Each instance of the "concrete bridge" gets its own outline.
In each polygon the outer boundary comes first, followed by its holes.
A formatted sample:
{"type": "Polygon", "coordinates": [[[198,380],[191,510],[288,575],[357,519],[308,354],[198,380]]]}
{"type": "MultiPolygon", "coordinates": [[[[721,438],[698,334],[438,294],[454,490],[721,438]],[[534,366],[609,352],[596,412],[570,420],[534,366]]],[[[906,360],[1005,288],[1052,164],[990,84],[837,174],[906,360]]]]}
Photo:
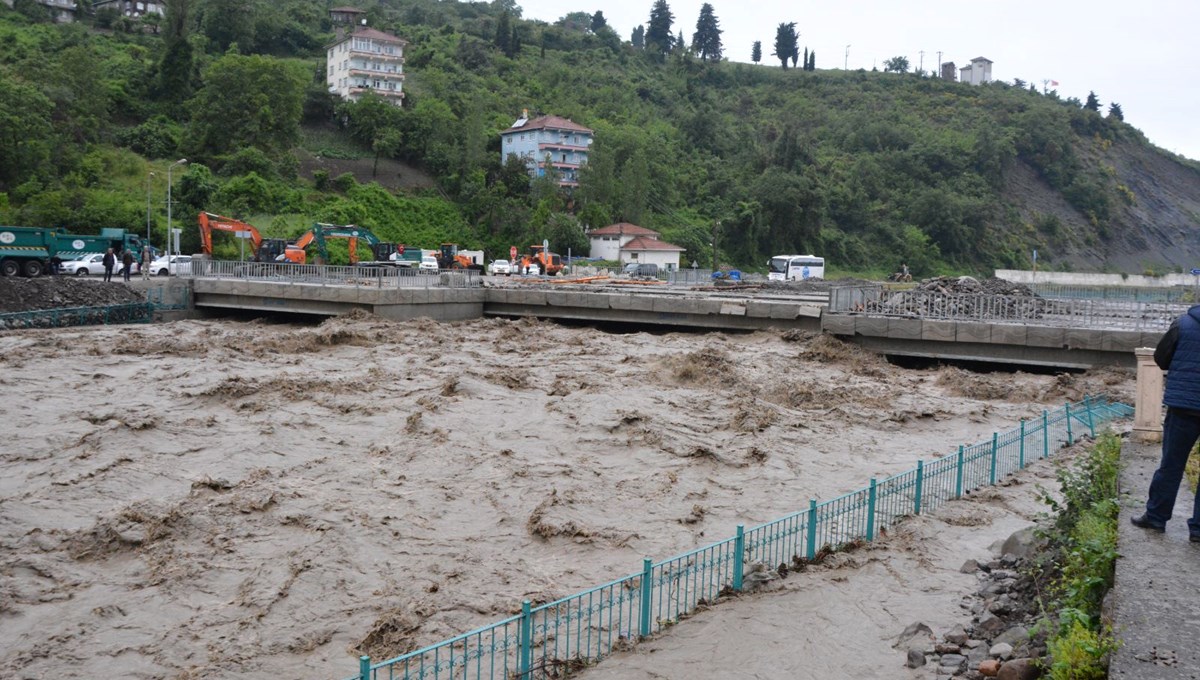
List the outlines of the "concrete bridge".
{"type": "Polygon", "coordinates": [[[233,309],[329,316],[360,309],[391,319],[429,318],[446,321],[468,320],[487,316],[520,317],[727,331],[790,329],[828,333],[881,353],[898,356],[979,361],[1074,368],[1107,365],[1134,366],[1134,348],[1153,346],[1177,311],[1158,305],[1150,320],[1130,324],[1127,310],[1108,327],[1098,327],[1095,316],[1028,319],[999,320],[918,318],[831,309],[828,293],[772,294],[765,291],[707,290],[661,285],[598,285],[516,281],[484,286],[475,274],[449,272],[421,278],[389,272],[363,273],[352,268],[325,268],[320,277],[197,276],[189,279],[195,312],[233,309]]]}

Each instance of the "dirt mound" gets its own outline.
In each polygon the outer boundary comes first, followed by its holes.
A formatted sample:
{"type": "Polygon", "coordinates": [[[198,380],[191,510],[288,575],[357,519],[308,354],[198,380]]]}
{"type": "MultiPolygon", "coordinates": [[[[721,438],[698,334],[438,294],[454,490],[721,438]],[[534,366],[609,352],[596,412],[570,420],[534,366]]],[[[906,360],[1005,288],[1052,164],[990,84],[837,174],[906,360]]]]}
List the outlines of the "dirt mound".
{"type": "Polygon", "coordinates": [[[1036,297],[1035,293],[1026,285],[993,277],[978,279],[969,276],[953,277],[946,276],[922,280],[914,289],[923,292],[950,294],[969,294],[1002,295],[1020,297],[1036,297]]]}
{"type": "Polygon", "coordinates": [[[0,281],[0,313],[7,313],[77,307],[94,307],[145,302],[143,294],[121,283],[61,277],[41,277],[32,279],[21,277],[2,277],[0,281]]]}

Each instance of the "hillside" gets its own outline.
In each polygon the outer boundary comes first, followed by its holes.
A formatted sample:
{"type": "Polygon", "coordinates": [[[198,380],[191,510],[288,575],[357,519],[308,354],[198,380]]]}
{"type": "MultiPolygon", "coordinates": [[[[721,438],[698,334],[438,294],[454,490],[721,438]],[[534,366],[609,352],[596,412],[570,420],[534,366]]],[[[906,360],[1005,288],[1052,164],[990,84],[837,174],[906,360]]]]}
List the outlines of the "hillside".
{"type": "MultiPolygon", "coordinates": [[[[821,252],[838,272],[883,273],[906,261],[917,275],[1030,266],[1034,248],[1041,268],[1162,273],[1200,265],[1200,165],[1156,149],[1123,115],[1089,110],[1082,103],[1002,83],[976,87],[905,73],[794,69],[704,60],[689,48],[636,47],[590,15],[572,14],[553,25],[521,19],[515,5],[399,0],[366,3],[368,24],[407,39],[404,109],[373,99],[344,104],[324,92],[324,47],[334,36],[323,2],[171,0],[164,20],[146,26],[107,15],[87,17],[84,25],[56,26],[38,18],[28,2],[0,15],[0,155],[10,160],[0,167],[0,222],[86,231],[108,225],[145,230],[148,201],[157,242],[166,229],[166,177],[173,171],[174,220],[188,223],[200,209],[254,219],[273,235],[295,236],[315,220],[362,224],[388,239],[427,247],[446,239],[495,252],[548,238],[557,250],[586,251],[585,229],[625,220],[656,229],[702,264],[711,262],[714,225],[721,262],[758,267],[770,253],[821,252]],[[498,134],[525,109],[568,117],[597,131],[580,187],[568,195],[501,162],[498,134]]],[[[185,248],[197,247],[195,230],[185,229],[185,248]]]]}

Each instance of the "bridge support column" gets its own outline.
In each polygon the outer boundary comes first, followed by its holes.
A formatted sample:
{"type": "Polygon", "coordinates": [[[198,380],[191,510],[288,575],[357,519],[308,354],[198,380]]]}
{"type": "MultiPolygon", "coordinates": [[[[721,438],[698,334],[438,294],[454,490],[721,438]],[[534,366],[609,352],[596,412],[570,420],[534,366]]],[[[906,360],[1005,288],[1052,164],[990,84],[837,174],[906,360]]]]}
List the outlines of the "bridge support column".
{"type": "Polygon", "coordinates": [[[1135,416],[1133,435],[1136,440],[1144,442],[1159,442],[1162,438],[1162,402],[1164,386],[1163,372],[1153,361],[1153,348],[1142,348],[1134,349],[1137,365],[1135,405],[1135,416]]]}

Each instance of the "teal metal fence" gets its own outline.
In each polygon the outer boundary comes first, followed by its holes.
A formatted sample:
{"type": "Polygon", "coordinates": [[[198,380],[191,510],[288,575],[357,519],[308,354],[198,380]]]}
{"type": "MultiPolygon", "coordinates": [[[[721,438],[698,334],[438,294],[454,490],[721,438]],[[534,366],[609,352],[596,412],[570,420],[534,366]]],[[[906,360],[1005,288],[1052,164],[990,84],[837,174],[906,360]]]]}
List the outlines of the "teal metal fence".
{"type": "Polygon", "coordinates": [[[664,560],[645,559],[640,572],[537,607],[524,600],[519,614],[430,646],[374,664],[368,656],[360,657],[359,673],[346,680],[558,679],[569,675],[674,624],[722,596],[742,590],[745,564],[761,563],[776,571],[820,560],[826,554],[874,539],[880,532],[908,517],[937,509],[949,501],[994,483],[1062,447],[1071,445],[1082,432],[1094,437],[1097,429],[1110,420],[1132,416],[1132,407],[1100,397],[1089,397],[1025,421],[1013,429],[930,461],[918,460],[916,468],[879,480],[871,479],[868,486],[821,503],[811,499],[808,507],[776,520],[746,529],[739,524],[734,537],[664,560]]]}
{"type": "Polygon", "coordinates": [[[94,307],[62,308],[0,314],[0,329],[51,328],[90,325],[147,323],[152,320],[156,305],[149,302],[94,307]]]}

